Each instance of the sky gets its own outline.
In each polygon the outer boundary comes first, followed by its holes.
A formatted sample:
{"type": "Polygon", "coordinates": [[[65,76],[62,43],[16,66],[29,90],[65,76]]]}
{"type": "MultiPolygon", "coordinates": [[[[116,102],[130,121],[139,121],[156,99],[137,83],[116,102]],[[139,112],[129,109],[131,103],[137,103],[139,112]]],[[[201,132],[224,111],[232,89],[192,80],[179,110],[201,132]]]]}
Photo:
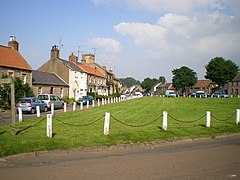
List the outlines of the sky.
{"type": "Polygon", "coordinates": [[[163,75],[169,83],[172,79],[172,70],[184,66],[188,67],[197,73],[198,79],[204,79],[205,73],[205,67],[212,58],[217,57],[222,57],[231,60],[240,66],[240,0],[70,0],[66,1],[62,0],[0,0],[0,45],[7,45],[10,36],[15,36],[20,45],[19,51],[28,63],[33,69],[37,69],[43,64],[50,59],[50,50],[53,45],[58,45],[60,49],[60,58],[68,60],[70,53],[73,52],[79,56],[85,53],[93,53],[96,57],[95,62],[101,65],[106,65],[108,69],[112,68],[118,78],[132,77],[141,81],[148,77],[153,78],[158,78],[163,75]]]}

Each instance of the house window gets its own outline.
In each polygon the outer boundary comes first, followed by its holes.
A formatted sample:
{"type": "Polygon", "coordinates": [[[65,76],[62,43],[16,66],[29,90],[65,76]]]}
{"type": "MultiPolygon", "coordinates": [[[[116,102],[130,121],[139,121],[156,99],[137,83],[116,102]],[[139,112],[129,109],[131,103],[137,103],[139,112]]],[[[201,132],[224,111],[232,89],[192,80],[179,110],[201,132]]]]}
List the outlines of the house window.
{"type": "Polygon", "coordinates": [[[14,71],[8,71],[8,76],[14,76],[14,71]]]}
{"type": "Polygon", "coordinates": [[[63,88],[60,88],[60,98],[63,98],[63,88]]]}
{"type": "Polygon", "coordinates": [[[38,87],[38,94],[42,94],[42,87],[38,87]]]}
{"type": "Polygon", "coordinates": [[[22,73],[22,78],[23,84],[26,84],[27,77],[25,73],[22,73]]]}

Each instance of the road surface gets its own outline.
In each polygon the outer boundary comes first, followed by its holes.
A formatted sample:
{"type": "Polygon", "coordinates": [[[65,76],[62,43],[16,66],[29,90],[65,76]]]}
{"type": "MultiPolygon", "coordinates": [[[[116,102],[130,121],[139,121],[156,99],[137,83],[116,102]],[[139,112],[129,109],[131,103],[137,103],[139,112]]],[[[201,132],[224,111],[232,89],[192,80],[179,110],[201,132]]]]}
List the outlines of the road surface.
{"type": "Polygon", "coordinates": [[[139,144],[121,145],[109,147],[103,147],[87,148],[57,151],[43,152],[38,152],[7,157],[0,159],[0,175],[1,179],[52,179],[95,179],[99,180],[124,179],[138,180],[147,179],[172,179],[199,179],[203,180],[222,179],[240,179],[240,133],[235,135],[223,136],[214,138],[206,138],[183,140],[172,142],[156,142],[145,144],[139,144]]]}

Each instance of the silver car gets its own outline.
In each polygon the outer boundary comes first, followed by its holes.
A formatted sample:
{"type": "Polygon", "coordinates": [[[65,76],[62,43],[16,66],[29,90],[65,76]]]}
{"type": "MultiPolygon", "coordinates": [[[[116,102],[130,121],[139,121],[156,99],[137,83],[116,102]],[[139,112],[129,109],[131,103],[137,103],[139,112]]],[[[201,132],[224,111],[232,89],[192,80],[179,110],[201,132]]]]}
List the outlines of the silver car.
{"type": "Polygon", "coordinates": [[[22,110],[22,112],[28,112],[33,114],[36,113],[36,107],[38,106],[40,107],[40,111],[42,111],[46,112],[48,109],[46,104],[37,98],[33,97],[29,97],[27,98],[21,98],[19,102],[18,103],[17,108],[18,106],[17,110],[18,112],[18,108],[21,108],[22,110]]]}
{"type": "Polygon", "coordinates": [[[46,103],[47,106],[50,111],[51,107],[51,104],[54,104],[54,109],[60,108],[64,108],[64,102],[61,100],[60,99],[57,95],[51,94],[42,94],[38,95],[38,98],[45,103],[46,103]]]}

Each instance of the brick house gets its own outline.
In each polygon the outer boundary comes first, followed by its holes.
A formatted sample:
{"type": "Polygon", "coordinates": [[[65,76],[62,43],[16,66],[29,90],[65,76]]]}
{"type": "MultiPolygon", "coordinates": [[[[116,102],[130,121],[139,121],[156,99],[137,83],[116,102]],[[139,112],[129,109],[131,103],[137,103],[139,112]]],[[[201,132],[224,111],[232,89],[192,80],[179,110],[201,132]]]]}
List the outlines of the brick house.
{"type": "Polygon", "coordinates": [[[7,75],[20,78],[23,82],[25,85],[25,83],[29,84],[30,88],[32,85],[32,69],[28,63],[26,61],[21,55],[18,50],[19,50],[19,43],[17,42],[15,37],[11,36],[8,43],[8,46],[6,46],[0,45],[0,75],[1,77],[7,75]]]}
{"type": "Polygon", "coordinates": [[[68,94],[69,86],[59,77],[55,74],[54,73],[42,72],[33,70],[32,73],[32,87],[34,95],[36,96],[40,94],[50,93],[51,94],[55,94],[59,97],[62,98],[69,95],[68,94]]]}
{"type": "Polygon", "coordinates": [[[240,95],[240,72],[238,72],[237,76],[231,81],[227,84],[228,93],[229,95],[238,96],[240,95]]]}
{"type": "Polygon", "coordinates": [[[76,100],[83,96],[86,96],[87,92],[87,74],[84,70],[80,68],[75,64],[73,62],[62,59],[59,57],[59,53],[58,46],[54,45],[51,50],[51,56],[49,60],[39,68],[38,67],[38,71],[45,72],[53,73],[57,75],[59,77],[65,82],[66,82],[69,87],[68,93],[68,97],[70,98],[74,98],[76,100]]]}

